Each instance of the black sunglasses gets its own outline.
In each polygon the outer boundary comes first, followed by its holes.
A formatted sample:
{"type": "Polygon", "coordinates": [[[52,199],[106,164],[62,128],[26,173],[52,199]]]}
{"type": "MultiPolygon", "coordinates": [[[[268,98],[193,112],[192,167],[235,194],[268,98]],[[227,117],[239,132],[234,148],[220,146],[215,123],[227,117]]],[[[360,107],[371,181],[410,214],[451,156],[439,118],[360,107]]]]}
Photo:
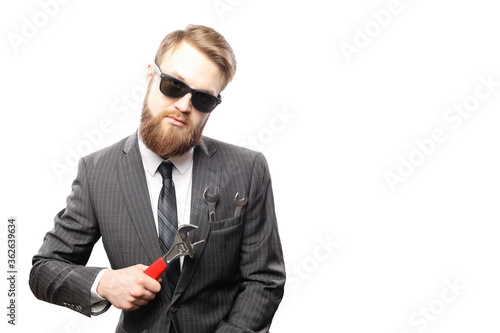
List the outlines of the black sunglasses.
{"type": "Polygon", "coordinates": [[[221,98],[220,93],[217,97],[209,93],[194,89],[190,87],[179,79],[164,73],[162,73],[158,65],[154,64],[154,72],[161,77],[159,88],[164,95],[171,98],[180,98],[188,93],[192,93],[191,102],[194,107],[201,112],[205,113],[209,113],[213,111],[217,105],[221,103],[221,98]]]}

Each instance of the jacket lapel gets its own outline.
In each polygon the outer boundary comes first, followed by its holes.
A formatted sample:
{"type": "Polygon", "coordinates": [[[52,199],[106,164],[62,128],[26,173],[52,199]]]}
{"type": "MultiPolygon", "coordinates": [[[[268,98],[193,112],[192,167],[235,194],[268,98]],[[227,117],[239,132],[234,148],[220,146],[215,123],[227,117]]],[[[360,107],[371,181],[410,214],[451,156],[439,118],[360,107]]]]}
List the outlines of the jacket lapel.
{"type": "Polygon", "coordinates": [[[145,177],[145,172],[140,154],[136,132],[127,139],[123,149],[123,155],[117,166],[119,182],[126,205],[132,221],[146,253],[152,263],[161,256],[161,250],[159,245],[158,238],[150,201],[149,194],[145,177]]]}
{"type": "MultiPolygon", "coordinates": [[[[193,159],[192,184],[191,197],[191,210],[190,223],[199,227],[190,233],[190,238],[192,243],[202,240],[207,241],[210,229],[208,217],[208,207],[203,197],[203,193],[207,186],[210,186],[212,193],[216,187],[220,187],[221,177],[222,165],[211,157],[216,153],[216,149],[211,142],[204,137],[200,143],[195,148],[193,159]]],[[[184,257],[184,262],[182,271],[174,296],[173,301],[175,302],[184,291],[189,283],[203,254],[206,242],[195,255],[193,259],[188,256],[184,257]]]]}

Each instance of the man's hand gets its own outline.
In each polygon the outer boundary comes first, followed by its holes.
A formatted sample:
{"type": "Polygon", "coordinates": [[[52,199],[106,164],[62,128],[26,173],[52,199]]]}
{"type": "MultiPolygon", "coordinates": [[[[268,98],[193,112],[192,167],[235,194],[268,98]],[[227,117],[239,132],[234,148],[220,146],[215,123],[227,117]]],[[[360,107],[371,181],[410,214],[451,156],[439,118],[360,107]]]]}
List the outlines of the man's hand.
{"type": "Polygon", "coordinates": [[[156,295],[161,289],[161,279],[155,280],[142,272],[148,267],[144,265],[135,265],[123,269],[115,270],[107,270],[103,275],[97,287],[97,294],[105,298],[114,306],[119,309],[128,310],[135,310],[145,305],[150,301],[154,299],[156,295]]]}

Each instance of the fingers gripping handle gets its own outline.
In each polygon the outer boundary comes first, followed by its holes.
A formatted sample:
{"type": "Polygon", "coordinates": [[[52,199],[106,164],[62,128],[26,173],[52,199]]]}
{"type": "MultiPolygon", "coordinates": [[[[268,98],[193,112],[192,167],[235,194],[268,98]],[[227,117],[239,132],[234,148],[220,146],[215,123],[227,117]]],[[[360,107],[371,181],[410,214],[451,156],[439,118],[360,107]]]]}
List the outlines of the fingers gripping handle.
{"type": "Polygon", "coordinates": [[[159,276],[165,271],[167,267],[163,259],[159,257],[159,259],[155,261],[152,265],[147,268],[147,269],[143,272],[154,279],[158,279],[159,276]]]}

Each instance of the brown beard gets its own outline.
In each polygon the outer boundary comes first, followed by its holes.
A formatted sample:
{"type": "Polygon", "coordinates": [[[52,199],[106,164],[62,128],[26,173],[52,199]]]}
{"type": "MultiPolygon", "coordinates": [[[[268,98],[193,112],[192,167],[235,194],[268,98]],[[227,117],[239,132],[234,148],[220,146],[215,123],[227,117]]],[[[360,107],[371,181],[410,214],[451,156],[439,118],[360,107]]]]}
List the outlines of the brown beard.
{"type": "Polygon", "coordinates": [[[175,110],[163,110],[155,116],[152,115],[147,102],[149,90],[144,100],[139,134],[145,145],[155,153],[165,159],[175,156],[179,156],[185,154],[201,140],[202,134],[206,121],[198,128],[194,128],[193,122],[189,116],[182,112],[175,110]],[[163,119],[167,116],[173,116],[186,124],[181,127],[168,123],[163,119]]]}

